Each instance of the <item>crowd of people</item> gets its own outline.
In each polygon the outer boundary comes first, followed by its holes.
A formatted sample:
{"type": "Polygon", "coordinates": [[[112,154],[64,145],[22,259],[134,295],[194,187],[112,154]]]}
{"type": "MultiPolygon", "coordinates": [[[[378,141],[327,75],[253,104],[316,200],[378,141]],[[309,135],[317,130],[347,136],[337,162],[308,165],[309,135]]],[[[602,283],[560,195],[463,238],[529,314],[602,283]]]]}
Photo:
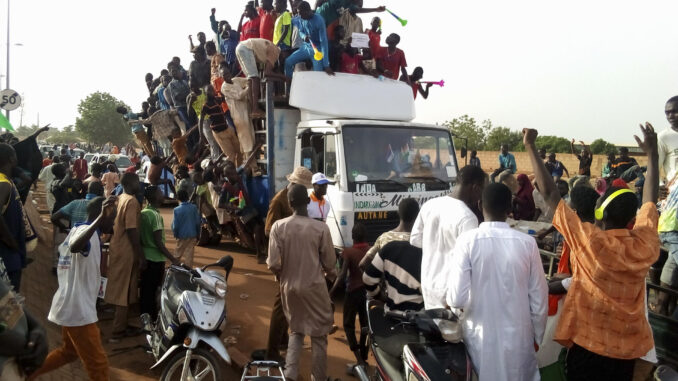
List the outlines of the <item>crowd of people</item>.
{"type": "MultiPolygon", "coordinates": [[[[194,164],[206,151],[213,161],[222,154],[238,166],[256,150],[254,127],[257,119],[266,116],[260,105],[262,79],[281,82],[290,81],[295,71],[308,70],[369,75],[403,81],[412,87],[413,96],[428,97],[431,83],[422,84],[423,70],[420,66],[408,74],[405,53],[397,47],[401,37],[394,33],[385,38],[386,47],[381,44],[382,29],[379,17],[373,17],[369,29],[364,29],[359,13],[384,12],[385,7],[363,8],[363,0],[317,0],[314,10],[307,1],[290,0],[289,7],[285,0],[259,0],[247,3],[237,25],[216,18],[216,9],[211,10],[210,23],[214,36],[210,41],[204,32],[197,33],[197,43],[189,35],[190,49],[194,59],[185,70],[179,57],[174,56],[157,77],[147,72],[145,79],[149,95],[139,112],[134,112],[121,105],[117,110],[129,124],[138,144],[150,158],[156,156],[165,157],[175,164],[194,164]],[[368,36],[368,47],[357,48],[352,45],[352,36],[356,33],[368,36]]],[[[254,176],[261,175],[255,161],[248,169],[254,176]]]]}
{"type": "MultiPolygon", "coordinates": [[[[623,149],[610,159],[604,180],[591,181],[591,153],[587,146],[572,151],[580,161],[578,175],[565,182],[561,177],[570,173],[562,163],[536,146],[537,130],[525,129],[522,136],[535,179],[518,174],[515,159],[505,144],[499,157],[500,169],[487,176],[474,152],[470,165],[461,169],[451,193],[420,204],[408,197],[398,205],[399,226],[381,235],[371,247],[366,240],[365,226],[355,222],[352,230],[353,246],[342,251],[340,272],[326,219],[330,209],[326,196],[328,179],[301,166],[287,176],[289,184],[272,199],[265,220],[253,206],[242,178],[246,171],[257,177],[256,152],[252,121],[263,114],[258,105],[261,72],[268,78],[290,78],[297,64],[332,73],[335,66],[412,82],[414,94],[429,95],[419,83],[421,69],[408,74],[398,35],[390,34],[381,48],[379,19],[374,19],[369,30],[370,49],[359,56],[350,45],[349,32],[364,32],[357,13],[383,11],[383,7],[366,9],[360,0],[320,0],[314,10],[305,1],[293,1],[289,12],[284,1],[248,4],[236,31],[225,21],[217,22],[214,9],[210,20],[216,37],[210,42],[202,32],[189,42],[195,59],[187,72],[175,58],[160,78],[146,77],[150,97],[138,115],[121,106],[117,110],[130,125],[143,153],[132,146],[108,146],[112,155],[124,152],[133,159],[130,168],[117,168],[114,155],[102,163],[87,165],[82,154],[76,158],[64,147],[44,160],[19,142],[0,143],[0,297],[0,322],[7,332],[20,332],[23,341],[0,335],[0,355],[13,359],[4,363],[2,373],[19,369],[33,379],[80,357],[91,380],[109,379],[108,361],[97,323],[102,261],[107,261],[104,301],[114,308],[112,330],[103,336],[112,343],[142,333],[131,321],[129,306],[139,301],[140,311],[155,318],[159,311],[156,298],[167,262],[192,265],[195,246],[230,234],[252,250],[280,282],[271,315],[267,347],[255,356],[284,362],[288,380],[307,372],[316,380],[327,380],[327,336],[335,330],[333,298],[345,290],[343,326],[349,346],[359,361],[367,361],[365,300],[383,298],[385,309],[397,311],[450,308],[460,313],[464,340],[479,380],[540,380],[539,354],[555,345],[566,349],[565,369],[569,380],[631,380],[636,358],[651,358],[654,343],[647,317],[644,280],[662,245],[670,251],[660,279],[666,287],[678,287],[677,159],[678,151],[678,96],[667,101],[666,114],[671,128],[657,135],[650,124],[641,125],[642,138],[636,138],[648,161],[643,168],[623,149]],[[38,178],[45,184],[50,218],[54,226],[53,271],[59,280],[48,318],[62,327],[63,345],[47,354],[45,333],[33,317],[19,306],[21,274],[36,234],[24,206],[27,192],[38,178]],[[563,241],[558,273],[548,285],[535,238],[510,228],[507,218],[551,223],[563,241]],[[178,200],[171,228],[178,245],[173,253],[166,247],[165,222],[158,209],[171,191],[178,200]],[[298,368],[305,335],[311,337],[312,361],[310,373],[298,368]],[[143,182],[137,174],[144,160],[150,163],[143,182]],[[560,317],[553,331],[546,329],[549,315],[560,317]],[[324,52],[324,60],[313,59],[315,49],[324,52]],[[102,251],[104,240],[110,242],[108,257],[102,251]],[[280,353],[280,346],[288,345],[285,359],[280,353]],[[356,336],[356,317],[362,330],[356,336]],[[661,170],[666,180],[660,188],[661,170]],[[367,57],[377,60],[372,68],[367,57]]],[[[658,307],[666,314],[678,312],[665,295],[658,307]]],[[[39,132],[24,142],[32,147],[39,132]]]]}

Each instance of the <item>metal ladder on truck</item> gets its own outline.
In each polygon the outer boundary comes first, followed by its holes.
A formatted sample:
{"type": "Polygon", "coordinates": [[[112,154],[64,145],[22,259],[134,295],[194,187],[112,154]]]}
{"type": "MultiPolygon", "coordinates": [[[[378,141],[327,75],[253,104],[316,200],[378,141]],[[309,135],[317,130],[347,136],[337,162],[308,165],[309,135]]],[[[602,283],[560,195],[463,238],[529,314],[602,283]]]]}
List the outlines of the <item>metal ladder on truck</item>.
{"type": "Polygon", "coordinates": [[[277,175],[285,175],[283,174],[277,174],[275,170],[275,128],[270,128],[276,124],[275,115],[275,111],[276,107],[285,108],[289,106],[288,101],[288,89],[285,85],[285,95],[280,96],[276,96],[276,86],[279,82],[268,81],[264,79],[261,82],[263,99],[258,100],[265,110],[265,118],[256,118],[252,119],[255,137],[255,146],[260,145],[256,160],[257,164],[262,175],[259,179],[252,178],[248,185],[251,189],[250,193],[255,195],[255,203],[259,205],[265,203],[266,207],[276,193],[275,184],[277,175]],[[262,192],[265,187],[266,193],[262,192]]]}

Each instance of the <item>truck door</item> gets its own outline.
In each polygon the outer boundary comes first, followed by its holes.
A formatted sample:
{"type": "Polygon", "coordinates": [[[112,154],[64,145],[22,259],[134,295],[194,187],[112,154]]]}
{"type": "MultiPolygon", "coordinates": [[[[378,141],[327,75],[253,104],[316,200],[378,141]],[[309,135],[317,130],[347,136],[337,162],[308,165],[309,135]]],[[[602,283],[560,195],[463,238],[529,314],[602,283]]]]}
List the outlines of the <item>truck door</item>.
{"type": "Polygon", "coordinates": [[[337,154],[337,140],[340,136],[332,132],[309,132],[300,135],[301,142],[300,157],[300,165],[306,167],[313,173],[322,172],[332,182],[328,185],[327,196],[331,207],[326,222],[331,230],[334,246],[343,246],[347,243],[346,239],[351,239],[350,235],[346,237],[342,227],[346,228],[346,219],[340,217],[343,206],[346,202],[343,198],[348,197],[348,203],[350,204],[351,194],[341,191],[338,176],[339,172],[337,154]]]}

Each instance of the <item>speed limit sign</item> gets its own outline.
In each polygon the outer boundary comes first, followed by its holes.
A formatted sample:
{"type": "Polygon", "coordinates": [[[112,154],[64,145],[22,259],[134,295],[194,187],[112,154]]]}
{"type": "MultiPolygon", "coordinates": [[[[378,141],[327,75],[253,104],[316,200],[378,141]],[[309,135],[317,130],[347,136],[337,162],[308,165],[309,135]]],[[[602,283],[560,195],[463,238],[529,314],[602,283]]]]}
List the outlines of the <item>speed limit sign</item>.
{"type": "Polygon", "coordinates": [[[11,111],[17,109],[21,104],[21,96],[15,91],[11,89],[5,89],[0,92],[0,108],[4,110],[11,111]]]}

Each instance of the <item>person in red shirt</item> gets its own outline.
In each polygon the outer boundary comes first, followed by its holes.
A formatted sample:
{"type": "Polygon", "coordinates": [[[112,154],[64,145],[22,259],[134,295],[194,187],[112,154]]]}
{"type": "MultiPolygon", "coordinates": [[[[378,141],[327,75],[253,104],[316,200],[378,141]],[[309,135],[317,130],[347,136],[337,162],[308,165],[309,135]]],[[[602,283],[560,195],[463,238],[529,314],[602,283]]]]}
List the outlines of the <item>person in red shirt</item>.
{"type": "Polygon", "coordinates": [[[238,33],[240,33],[240,41],[245,41],[252,38],[260,38],[261,18],[258,13],[253,3],[249,2],[248,3],[245,8],[245,10],[240,20],[238,29],[238,33]],[[250,20],[243,24],[243,20],[246,16],[250,20]]]}
{"type": "Polygon", "coordinates": [[[375,15],[371,22],[371,28],[364,33],[368,34],[369,42],[368,44],[370,49],[374,52],[376,52],[380,46],[381,36],[381,19],[375,15]]]}
{"type": "Polygon", "coordinates": [[[371,72],[363,63],[363,56],[357,53],[357,48],[349,47],[342,52],[341,61],[340,72],[354,74],[359,74],[361,69],[364,72],[371,72]]]}
{"type": "MultiPolygon", "coordinates": [[[[260,32],[259,37],[268,40],[272,42],[273,38],[275,23],[278,15],[276,13],[273,6],[273,0],[261,0],[261,7],[257,8],[260,19],[260,32]]],[[[258,0],[255,0],[255,6],[258,6],[258,0]]]]}
{"type": "Polygon", "coordinates": [[[387,47],[383,47],[379,46],[374,53],[374,57],[377,61],[377,68],[385,77],[397,80],[400,73],[407,78],[408,74],[406,70],[407,64],[404,52],[396,46],[400,43],[400,36],[394,33],[386,38],[387,47]]]}
{"type": "Polygon", "coordinates": [[[363,328],[367,327],[367,313],[365,308],[366,302],[366,289],[362,279],[363,271],[359,269],[359,264],[366,254],[370,247],[366,239],[366,229],[364,225],[356,223],[352,230],[353,247],[345,248],[342,253],[343,262],[342,267],[330,292],[331,296],[337,293],[346,284],[346,292],[343,315],[343,324],[349,346],[358,358],[366,362],[367,356],[366,333],[363,333],[363,328]],[[356,314],[358,316],[361,328],[360,342],[356,339],[355,330],[356,314]]]}
{"type": "Polygon", "coordinates": [[[84,152],[81,152],[79,158],[75,160],[73,165],[73,169],[77,177],[80,181],[84,180],[88,172],[88,168],[87,162],[84,158],[84,152]]]}
{"type": "Polygon", "coordinates": [[[424,99],[428,99],[429,91],[432,85],[433,84],[429,83],[424,87],[420,82],[423,77],[423,67],[416,67],[410,76],[401,76],[400,80],[407,83],[412,87],[414,99],[417,99],[417,94],[420,93],[424,99]]]}
{"type": "Polygon", "coordinates": [[[53,159],[54,153],[53,151],[49,151],[48,156],[42,160],[42,168],[43,168],[52,164],[53,162],[52,157],[53,159]]]}

